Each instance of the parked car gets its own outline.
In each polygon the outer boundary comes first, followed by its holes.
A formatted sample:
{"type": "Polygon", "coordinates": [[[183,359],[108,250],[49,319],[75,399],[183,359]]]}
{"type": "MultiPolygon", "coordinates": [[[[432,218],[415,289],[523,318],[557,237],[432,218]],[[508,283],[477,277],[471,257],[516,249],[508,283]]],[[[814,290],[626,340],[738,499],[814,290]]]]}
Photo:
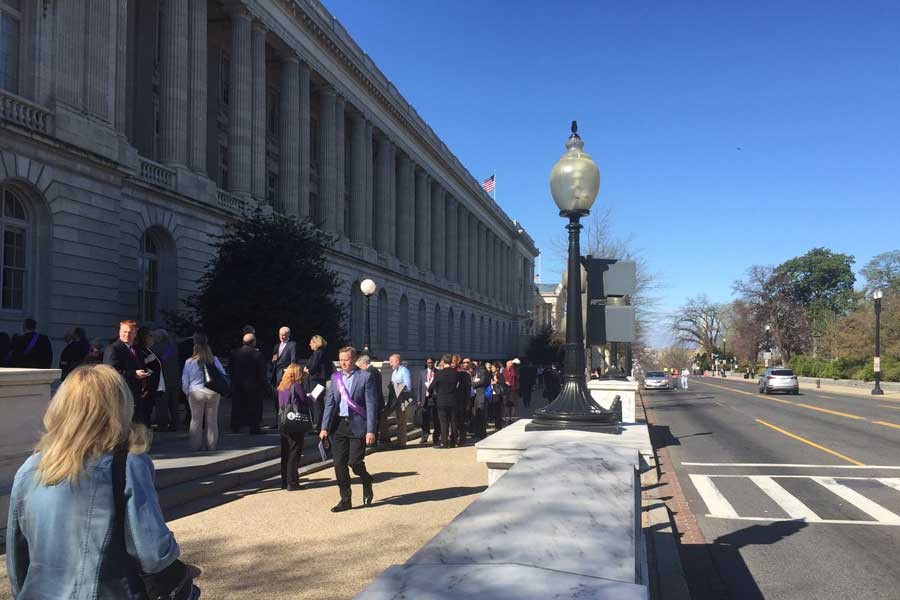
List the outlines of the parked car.
{"type": "Polygon", "coordinates": [[[759,393],[768,394],[775,392],[784,392],[794,394],[799,394],[799,385],[797,377],[793,370],[785,367],[770,367],[759,377],[758,384],[759,393]]]}
{"type": "Polygon", "coordinates": [[[670,379],[666,373],[662,371],[648,371],[644,379],[644,389],[668,389],[672,388],[670,379]]]}

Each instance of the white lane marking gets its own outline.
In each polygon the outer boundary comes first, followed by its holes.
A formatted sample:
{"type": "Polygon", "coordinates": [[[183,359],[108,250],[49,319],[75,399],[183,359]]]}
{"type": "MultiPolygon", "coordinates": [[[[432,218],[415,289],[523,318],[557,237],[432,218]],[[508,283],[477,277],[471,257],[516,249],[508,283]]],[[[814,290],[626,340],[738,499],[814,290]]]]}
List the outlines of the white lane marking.
{"type": "MultiPolygon", "coordinates": [[[[782,479],[812,479],[816,477],[812,475],[780,474],[761,475],[764,477],[772,477],[782,479]]],[[[749,478],[754,476],[742,474],[704,474],[704,476],[715,478],[749,478]]],[[[854,480],[869,481],[876,480],[879,478],[870,477],[848,476],[840,476],[839,479],[844,480],[854,480]]]]}
{"type": "Polygon", "coordinates": [[[791,494],[773,479],[767,476],[750,476],[749,478],[784,511],[793,519],[802,519],[811,522],[821,522],[822,520],[816,513],[791,494]]]}
{"type": "Polygon", "coordinates": [[[690,474],[690,477],[695,487],[701,496],[711,514],[718,517],[729,518],[737,517],[738,514],[729,502],[714,484],[709,476],[703,475],[690,474]]]}
{"type": "Polygon", "coordinates": [[[682,462],[681,465],[688,466],[721,467],[761,467],[784,468],[799,468],[854,469],[865,469],[900,470],[900,466],[872,465],[865,465],[861,466],[855,465],[847,465],[843,464],[835,465],[807,464],[781,464],[759,463],[714,463],[692,462],[682,462]]]}
{"type": "MultiPolygon", "coordinates": [[[[894,526],[898,524],[878,521],[844,520],[834,520],[824,519],[816,522],[818,524],[836,524],[859,525],[894,526]]],[[[719,515],[711,514],[704,515],[713,518],[726,518],[745,521],[754,521],[758,522],[762,521],[771,522],[795,522],[799,521],[798,519],[784,518],[758,517],[746,517],[742,516],[732,517],[723,517],[719,515]]]]}
{"type": "Polygon", "coordinates": [[[852,489],[839,483],[833,477],[810,477],[815,481],[836,495],[840,497],[878,521],[887,524],[900,525],[900,516],[884,508],[880,505],[852,489]]]}
{"type": "Polygon", "coordinates": [[[895,489],[900,491],[900,478],[878,478],[877,480],[881,483],[887,486],[895,489]]]}

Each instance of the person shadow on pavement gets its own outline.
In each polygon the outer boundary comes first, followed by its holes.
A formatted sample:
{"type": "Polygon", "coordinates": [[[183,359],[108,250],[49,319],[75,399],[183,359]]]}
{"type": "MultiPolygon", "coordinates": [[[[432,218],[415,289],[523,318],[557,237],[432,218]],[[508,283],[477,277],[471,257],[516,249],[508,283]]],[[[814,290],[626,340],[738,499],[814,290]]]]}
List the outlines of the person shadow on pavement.
{"type": "Polygon", "coordinates": [[[384,504],[397,505],[410,505],[425,502],[441,501],[480,493],[487,489],[487,486],[474,486],[468,487],[457,486],[438,489],[420,491],[389,497],[375,502],[371,505],[374,507],[384,504]]]}

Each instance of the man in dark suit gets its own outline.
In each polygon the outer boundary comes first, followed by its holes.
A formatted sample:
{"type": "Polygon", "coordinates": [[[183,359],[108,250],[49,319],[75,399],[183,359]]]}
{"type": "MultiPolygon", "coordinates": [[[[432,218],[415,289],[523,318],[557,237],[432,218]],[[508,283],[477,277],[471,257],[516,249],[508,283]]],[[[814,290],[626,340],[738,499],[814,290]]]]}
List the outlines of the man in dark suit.
{"type": "Polygon", "coordinates": [[[66,333],[65,338],[67,344],[60,354],[59,367],[61,371],[61,380],[64,380],[68,374],[83,362],[89,351],[89,344],[87,340],[85,331],[80,327],[76,327],[66,333]]]}
{"type": "Polygon", "coordinates": [[[434,362],[434,358],[428,357],[426,360],[426,365],[424,369],[416,375],[414,384],[417,407],[421,412],[421,418],[422,436],[420,440],[420,444],[427,444],[432,427],[435,429],[435,446],[439,443],[440,438],[438,421],[437,421],[433,395],[433,385],[435,373],[434,362]],[[434,412],[434,418],[431,417],[434,412]]]}
{"type": "Polygon", "coordinates": [[[471,359],[462,359],[458,361],[458,381],[456,411],[455,409],[454,417],[456,424],[456,436],[455,443],[460,446],[464,444],[466,439],[467,423],[469,420],[472,402],[472,377],[469,371],[471,364],[471,359]]]}
{"type": "MultiPolygon", "coordinates": [[[[103,364],[111,366],[125,379],[132,392],[136,403],[140,397],[142,388],[142,381],[150,376],[139,359],[134,343],[138,331],[137,323],[132,320],[124,320],[120,322],[119,339],[108,346],[104,352],[103,364]]],[[[135,411],[135,418],[141,418],[135,411]]]]}
{"type": "MultiPolygon", "coordinates": [[[[286,368],[292,363],[297,362],[296,343],[290,339],[291,335],[291,329],[286,326],[282,326],[279,330],[279,341],[274,345],[272,357],[271,361],[272,367],[270,382],[274,391],[280,383],[286,368]]],[[[277,392],[273,392],[274,412],[274,428],[278,427],[277,419],[278,411],[278,403],[277,392]]]]}
{"type": "Polygon", "coordinates": [[[523,401],[523,403],[526,408],[530,407],[531,399],[532,389],[536,381],[536,370],[534,366],[529,363],[521,366],[519,370],[519,388],[523,401]]]}
{"type": "Polygon", "coordinates": [[[356,366],[361,369],[369,373],[373,380],[376,391],[377,421],[376,436],[376,442],[379,446],[386,444],[390,441],[389,433],[385,433],[387,430],[386,402],[383,385],[383,378],[380,370],[371,364],[371,358],[366,355],[360,355],[356,361],[356,366]]]}
{"type": "Polygon", "coordinates": [[[250,434],[259,434],[262,415],[263,400],[269,387],[266,378],[266,364],[261,354],[256,347],[256,336],[251,333],[245,333],[242,340],[242,346],[231,353],[229,368],[232,380],[232,401],[231,428],[232,432],[237,433],[243,425],[249,426],[250,434]]]}
{"type": "Polygon", "coordinates": [[[23,323],[23,333],[13,337],[10,346],[10,366],[14,367],[44,369],[52,368],[52,347],[49,338],[37,331],[37,322],[31,318],[26,318],[23,323]]]}
{"type": "Polygon", "coordinates": [[[377,423],[377,394],[374,380],[369,372],[359,369],[356,365],[357,351],[352,347],[345,347],[338,352],[340,370],[332,375],[332,384],[327,395],[320,437],[324,442],[330,435],[333,449],[335,473],[340,492],[340,502],[330,511],[341,512],[352,508],[350,479],[348,465],[361,480],[363,487],[363,506],[371,505],[373,498],[373,478],[365,468],[365,447],[375,444],[377,423]]]}

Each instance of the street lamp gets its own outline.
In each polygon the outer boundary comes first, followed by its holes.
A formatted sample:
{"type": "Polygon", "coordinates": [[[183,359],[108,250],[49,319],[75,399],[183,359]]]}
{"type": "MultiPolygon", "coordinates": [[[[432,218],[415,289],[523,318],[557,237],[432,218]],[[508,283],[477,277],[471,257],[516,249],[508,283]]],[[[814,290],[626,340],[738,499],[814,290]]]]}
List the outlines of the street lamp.
{"type": "Polygon", "coordinates": [[[615,416],[592,400],[585,381],[585,351],[581,297],[580,219],[587,215],[597,196],[600,177],[598,166],[583,149],[584,144],[577,132],[577,123],[573,121],[570,136],[566,144],[566,152],[554,166],[550,175],[550,188],[561,217],[568,218],[568,248],[565,362],[564,381],[560,392],[554,401],[534,413],[534,419],[526,427],[526,431],[565,429],[617,433],[618,428],[615,416]]]}
{"type": "Polygon", "coordinates": [[[874,363],[874,387],[871,392],[872,395],[883,395],[883,391],[880,386],[881,373],[880,370],[880,326],[881,300],[883,296],[882,290],[874,290],[871,297],[874,299],[875,319],[875,353],[873,361],[874,363]]]}
{"type": "Polygon", "coordinates": [[[360,287],[361,291],[365,297],[366,301],[365,332],[364,347],[361,354],[368,355],[370,359],[374,358],[372,354],[371,345],[371,332],[370,309],[370,297],[376,292],[377,286],[373,280],[367,278],[360,283],[360,287]]]}
{"type": "Polygon", "coordinates": [[[771,327],[768,323],[766,326],[765,324],[766,347],[766,351],[764,354],[764,364],[765,368],[769,368],[769,362],[771,354],[771,350],[770,333],[771,327]]]}

